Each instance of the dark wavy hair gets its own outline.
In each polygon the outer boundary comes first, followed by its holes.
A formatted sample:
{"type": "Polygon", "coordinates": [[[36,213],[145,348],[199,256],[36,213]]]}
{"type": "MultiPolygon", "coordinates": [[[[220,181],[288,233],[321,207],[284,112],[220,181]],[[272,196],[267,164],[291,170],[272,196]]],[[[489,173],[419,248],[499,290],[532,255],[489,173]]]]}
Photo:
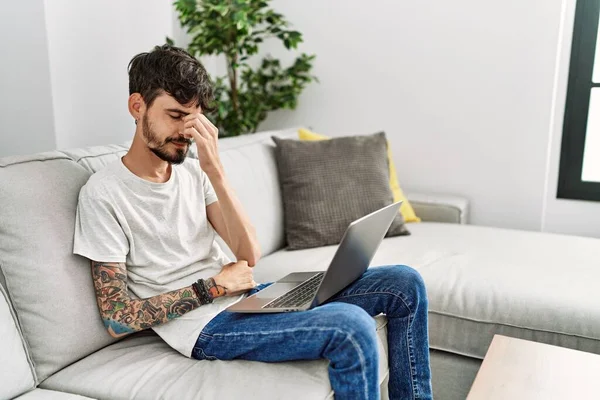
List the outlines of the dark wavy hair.
{"type": "Polygon", "coordinates": [[[194,101],[204,111],[213,111],[213,86],[208,74],[202,64],[183,49],[169,45],[154,46],[153,51],[141,53],[133,57],[128,66],[129,82],[129,94],[140,93],[149,108],[157,96],[164,92],[172,96],[182,105],[187,105],[194,101]]]}

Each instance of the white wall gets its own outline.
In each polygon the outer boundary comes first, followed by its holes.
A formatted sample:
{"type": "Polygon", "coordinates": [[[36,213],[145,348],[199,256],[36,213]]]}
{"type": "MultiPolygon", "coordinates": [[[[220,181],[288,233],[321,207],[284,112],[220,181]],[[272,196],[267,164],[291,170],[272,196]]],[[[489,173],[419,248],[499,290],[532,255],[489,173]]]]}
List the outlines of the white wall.
{"type": "Polygon", "coordinates": [[[555,92],[554,93],[554,111],[550,129],[551,137],[550,150],[548,158],[547,183],[545,197],[544,217],[542,230],[550,232],[556,232],[587,236],[600,237],[600,202],[558,199],[556,198],[560,157],[560,148],[562,140],[562,130],[567,87],[571,45],[575,6],[575,0],[564,0],[561,40],[558,46],[555,92]]]}
{"type": "Polygon", "coordinates": [[[172,34],[173,24],[173,7],[170,1],[158,0],[99,1],[45,0],[46,20],[50,59],[50,70],[52,82],[56,132],[56,143],[58,148],[65,148],[123,142],[132,138],[134,127],[133,121],[127,110],[128,88],[127,64],[136,53],[150,50],[155,45],[165,43],[165,37],[172,34]]]}
{"type": "MultiPolygon", "coordinates": [[[[134,55],[164,43],[166,35],[174,38],[178,46],[186,47],[188,40],[185,33],[179,26],[172,2],[163,0],[93,1],[48,0],[3,3],[0,12],[0,33],[5,40],[5,57],[0,64],[0,119],[3,129],[0,135],[0,156],[33,153],[41,151],[124,142],[132,137],[134,129],[133,121],[127,110],[128,86],[127,64],[134,55]]],[[[211,57],[201,59],[210,73],[215,73],[217,68],[216,58],[211,57]]]]}
{"type": "Polygon", "coordinates": [[[8,155],[25,154],[55,149],[54,127],[47,43],[45,34],[44,5],[42,0],[19,1],[3,2],[0,9],[0,36],[3,42],[2,49],[2,59],[0,63],[0,157],[8,155]]]}
{"type": "MultiPolygon", "coordinates": [[[[318,54],[314,72],[322,82],[309,87],[302,95],[298,109],[293,112],[276,112],[262,128],[280,127],[300,124],[313,127],[316,131],[331,135],[362,134],[385,130],[392,144],[401,184],[408,191],[457,193],[468,197],[472,203],[472,222],[477,224],[540,230],[545,192],[546,167],[556,56],[562,0],[548,0],[485,2],[478,0],[436,0],[417,2],[390,0],[366,3],[358,0],[305,0],[298,2],[275,0],[273,6],[286,16],[304,36],[302,51],[318,54]]],[[[289,57],[283,49],[272,47],[268,51],[275,55],[289,57]]]]}

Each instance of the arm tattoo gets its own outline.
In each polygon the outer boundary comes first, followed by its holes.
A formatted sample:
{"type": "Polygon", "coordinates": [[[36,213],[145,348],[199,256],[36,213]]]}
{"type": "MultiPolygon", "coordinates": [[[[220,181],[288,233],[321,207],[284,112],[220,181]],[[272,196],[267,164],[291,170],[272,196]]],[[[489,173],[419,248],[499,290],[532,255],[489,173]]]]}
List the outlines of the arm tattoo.
{"type": "Polygon", "coordinates": [[[227,288],[216,284],[214,279],[211,277],[204,281],[205,286],[209,294],[213,299],[222,296],[226,295],[227,292],[227,288]]]}
{"type": "Polygon", "coordinates": [[[130,333],[143,330],[169,321],[197,308],[202,305],[191,286],[169,292],[146,299],[132,299],[127,292],[127,282],[126,267],[124,263],[105,263],[92,261],[92,273],[98,306],[105,325],[112,336],[117,337],[130,333]]]}

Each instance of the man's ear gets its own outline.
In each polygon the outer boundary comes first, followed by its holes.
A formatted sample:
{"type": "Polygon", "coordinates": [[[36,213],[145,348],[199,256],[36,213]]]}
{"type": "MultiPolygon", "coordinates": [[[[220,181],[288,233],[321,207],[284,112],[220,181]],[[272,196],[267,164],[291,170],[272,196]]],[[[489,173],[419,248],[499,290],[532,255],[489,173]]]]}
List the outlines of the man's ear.
{"type": "Polygon", "coordinates": [[[129,112],[136,121],[140,120],[145,111],[145,103],[140,93],[134,93],[129,96],[128,103],[129,112]]]}

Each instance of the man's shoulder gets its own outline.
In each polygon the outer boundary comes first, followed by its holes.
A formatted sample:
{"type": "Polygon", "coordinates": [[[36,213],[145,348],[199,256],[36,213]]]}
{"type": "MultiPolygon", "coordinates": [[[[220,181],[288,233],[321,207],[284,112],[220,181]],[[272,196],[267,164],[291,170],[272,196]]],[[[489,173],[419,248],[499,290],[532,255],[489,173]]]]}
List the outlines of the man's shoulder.
{"type": "Polygon", "coordinates": [[[87,182],[82,188],[80,192],[80,197],[85,196],[97,198],[103,198],[110,190],[114,190],[115,187],[119,185],[120,181],[118,174],[118,164],[121,160],[117,160],[106,165],[91,175],[87,182]]]}

